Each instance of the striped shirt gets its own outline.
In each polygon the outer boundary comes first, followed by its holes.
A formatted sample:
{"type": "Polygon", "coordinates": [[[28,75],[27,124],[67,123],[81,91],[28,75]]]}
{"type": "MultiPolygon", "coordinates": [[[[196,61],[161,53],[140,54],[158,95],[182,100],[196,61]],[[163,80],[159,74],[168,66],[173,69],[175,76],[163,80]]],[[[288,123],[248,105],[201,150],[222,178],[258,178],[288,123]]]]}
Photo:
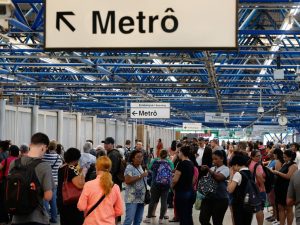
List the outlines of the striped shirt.
{"type": "Polygon", "coordinates": [[[58,180],[58,170],[63,163],[63,162],[60,156],[56,153],[46,153],[43,158],[43,161],[45,161],[49,163],[52,169],[52,175],[56,186],[57,186],[58,180]]]}

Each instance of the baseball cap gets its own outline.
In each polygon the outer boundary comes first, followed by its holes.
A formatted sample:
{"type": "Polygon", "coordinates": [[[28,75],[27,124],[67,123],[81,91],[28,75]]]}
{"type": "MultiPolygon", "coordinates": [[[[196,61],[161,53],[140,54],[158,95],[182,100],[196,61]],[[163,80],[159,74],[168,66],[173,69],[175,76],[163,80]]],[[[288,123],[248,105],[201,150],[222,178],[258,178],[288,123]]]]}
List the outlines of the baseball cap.
{"type": "Polygon", "coordinates": [[[102,142],[102,143],[109,144],[114,144],[115,142],[113,138],[112,137],[108,137],[103,141],[102,142]]]}

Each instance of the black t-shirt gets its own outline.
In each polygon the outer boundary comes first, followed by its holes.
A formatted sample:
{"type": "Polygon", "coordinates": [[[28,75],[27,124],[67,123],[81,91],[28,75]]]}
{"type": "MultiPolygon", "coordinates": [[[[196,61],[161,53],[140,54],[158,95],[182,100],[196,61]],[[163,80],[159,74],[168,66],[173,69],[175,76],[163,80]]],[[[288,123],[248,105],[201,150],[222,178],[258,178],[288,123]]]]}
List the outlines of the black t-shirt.
{"type": "Polygon", "coordinates": [[[176,168],[176,170],[180,171],[181,173],[181,175],[177,183],[174,188],[175,188],[176,191],[188,191],[193,190],[193,181],[194,171],[194,167],[192,162],[188,160],[184,160],[184,161],[179,162],[176,168]]]}

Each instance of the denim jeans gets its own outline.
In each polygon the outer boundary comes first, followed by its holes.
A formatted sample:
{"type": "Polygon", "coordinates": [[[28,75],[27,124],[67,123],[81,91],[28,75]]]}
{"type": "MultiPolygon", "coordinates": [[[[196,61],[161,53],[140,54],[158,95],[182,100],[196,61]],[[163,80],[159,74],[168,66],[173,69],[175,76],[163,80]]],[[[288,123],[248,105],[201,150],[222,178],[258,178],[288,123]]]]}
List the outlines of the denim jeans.
{"type": "Polygon", "coordinates": [[[57,189],[56,187],[51,191],[53,191],[53,195],[51,200],[48,202],[49,201],[44,201],[44,206],[49,214],[50,216],[51,221],[56,222],[57,220],[57,206],[56,202],[57,194],[57,189]],[[50,210],[49,208],[50,205],[50,210]]]}
{"type": "Polygon", "coordinates": [[[193,222],[192,213],[194,197],[194,191],[192,190],[188,191],[176,191],[175,194],[175,203],[176,211],[177,211],[180,223],[180,225],[191,225],[195,224],[193,222]]]}
{"type": "Polygon", "coordinates": [[[140,225],[142,221],[144,210],[144,203],[126,203],[126,213],[125,220],[123,225],[140,225]]]}

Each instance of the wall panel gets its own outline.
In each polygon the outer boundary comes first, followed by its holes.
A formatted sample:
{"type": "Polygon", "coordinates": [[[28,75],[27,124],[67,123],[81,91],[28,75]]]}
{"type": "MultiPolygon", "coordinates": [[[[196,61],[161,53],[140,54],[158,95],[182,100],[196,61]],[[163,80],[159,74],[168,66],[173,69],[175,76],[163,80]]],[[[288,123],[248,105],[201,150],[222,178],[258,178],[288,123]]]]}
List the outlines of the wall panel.
{"type": "Polygon", "coordinates": [[[7,110],[5,116],[5,139],[10,140],[13,142],[11,143],[15,143],[19,140],[17,140],[17,136],[15,130],[16,132],[16,124],[17,126],[16,119],[16,112],[12,110],[7,110]]]}
{"type": "Polygon", "coordinates": [[[115,140],[115,131],[116,121],[112,120],[109,120],[108,123],[108,127],[107,132],[109,133],[105,136],[109,137],[113,137],[115,140]]]}
{"type": "Polygon", "coordinates": [[[62,143],[65,148],[66,149],[70,147],[76,147],[76,116],[74,115],[64,115],[63,122],[63,143],[62,143]]]}
{"type": "Polygon", "coordinates": [[[97,119],[96,132],[96,141],[95,146],[100,145],[104,145],[100,142],[103,141],[105,138],[105,123],[104,119],[97,119]]]}
{"type": "Polygon", "coordinates": [[[28,112],[19,111],[18,114],[18,119],[19,123],[18,124],[17,131],[14,132],[17,132],[18,138],[17,144],[25,143],[29,143],[30,142],[31,134],[31,114],[32,113],[28,112]]]}
{"type": "Polygon", "coordinates": [[[92,129],[93,127],[92,118],[84,117],[82,117],[81,124],[81,146],[80,144],[81,148],[86,141],[87,140],[92,140],[93,138],[93,129],[92,129]]]}

